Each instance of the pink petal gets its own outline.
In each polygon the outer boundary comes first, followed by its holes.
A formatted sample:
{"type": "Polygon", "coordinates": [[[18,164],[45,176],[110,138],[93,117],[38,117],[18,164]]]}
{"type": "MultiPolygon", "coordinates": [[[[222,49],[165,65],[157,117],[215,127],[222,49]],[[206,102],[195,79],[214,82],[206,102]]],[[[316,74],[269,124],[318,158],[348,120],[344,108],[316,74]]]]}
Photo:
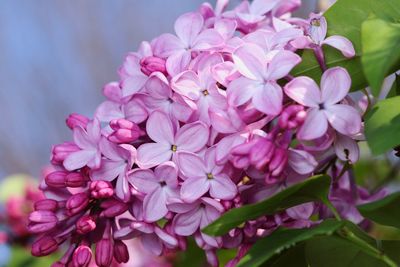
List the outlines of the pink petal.
{"type": "Polygon", "coordinates": [[[88,164],[88,162],[92,160],[95,156],[97,152],[94,150],[79,150],[81,151],[74,152],[67,156],[67,158],[63,161],[63,165],[66,169],[70,171],[82,168],[83,167],[88,164]]]}
{"type": "Polygon", "coordinates": [[[96,110],[95,115],[99,120],[104,122],[108,122],[114,119],[122,118],[125,116],[124,115],[121,110],[121,104],[110,101],[105,101],[101,104],[100,104],[96,110]]]}
{"type": "Polygon", "coordinates": [[[148,114],[146,109],[142,103],[134,98],[134,99],[125,104],[122,108],[124,112],[125,116],[126,119],[131,121],[135,123],[140,123],[147,119],[148,114]]]}
{"type": "Polygon", "coordinates": [[[324,111],[329,122],[334,129],[341,133],[345,135],[354,135],[360,132],[361,128],[361,119],[360,115],[356,109],[350,106],[342,104],[338,104],[327,107],[324,111]]]}
{"type": "Polygon", "coordinates": [[[181,190],[181,197],[185,202],[189,202],[190,203],[196,201],[208,191],[210,187],[210,183],[205,175],[204,174],[204,178],[196,177],[191,177],[185,180],[182,185],[181,190]]]}
{"type": "Polygon", "coordinates": [[[158,179],[156,179],[153,173],[154,172],[150,170],[146,170],[136,169],[134,170],[128,174],[128,180],[138,191],[143,193],[148,194],[156,190],[159,186],[158,179]]]}
{"type": "Polygon", "coordinates": [[[219,174],[219,175],[210,180],[210,195],[215,198],[219,199],[228,200],[232,199],[236,196],[237,192],[237,187],[227,175],[219,174]]]}
{"type": "Polygon", "coordinates": [[[125,97],[130,96],[140,91],[144,86],[148,78],[146,75],[142,74],[136,74],[136,75],[128,77],[127,79],[123,80],[121,85],[122,87],[122,96],[125,97]]]}
{"type": "Polygon", "coordinates": [[[344,56],[348,58],[354,57],[355,55],[355,51],[353,46],[351,42],[346,38],[342,36],[341,36],[333,35],[335,36],[331,36],[325,39],[322,43],[333,47],[341,51],[344,56]]]}
{"type": "Polygon", "coordinates": [[[126,163],[123,161],[115,161],[104,159],[102,161],[101,167],[98,169],[93,171],[90,177],[94,180],[102,180],[111,181],[113,180],[120,175],[124,171],[126,167],[126,163]]]}
{"type": "Polygon", "coordinates": [[[162,243],[158,237],[154,234],[145,234],[141,236],[141,241],[144,248],[149,251],[155,255],[160,256],[163,250],[163,246],[162,243]]]}
{"type": "Polygon", "coordinates": [[[357,162],[359,158],[360,150],[359,152],[359,147],[356,141],[344,135],[338,134],[336,134],[335,142],[334,144],[335,152],[339,159],[343,160],[344,161],[349,161],[353,164],[357,162]]]}
{"type": "Polygon", "coordinates": [[[193,153],[187,152],[178,152],[177,155],[177,159],[180,171],[188,178],[195,177],[201,177],[205,175],[206,171],[206,169],[203,160],[197,155],[193,153]]]}
{"type": "Polygon", "coordinates": [[[252,103],[253,103],[256,109],[268,115],[276,115],[280,113],[282,109],[283,94],[281,89],[279,85],[274,82],[269,82],[265,84],[263,89],[256,92],[252,99],[252,103]]]}
{"type": "Polygon", "coordinates": [[[268,68],[267,73],[265,78],[269,80],[277,80],[284,77],[289,74],[289,73],[293,68],[295,66],[301,62],[301,57],[296,54],[292,52],[284,50],[280,51],[276,54],[274,56],[268,65],[268,68]]]}
{"type": "Polygon", "coordinates": [[[200,33],[194,41],[192,45],[192,49],[195,50],[206,50],[222,45],[224,41],[222,37],[216,30],[212,29],[207,29],[200,33]]]}
{"type": "Polygon", "coordinates": [[[245,142],[247,138],[239,134],[234,134],[236,135],[229,135],[218,142],[216,149],[216,157],[217,163],[224,163],[228,158],[233,147],[234,147],[245,142]]]}
{"type": "Polygon", "coordinates": [[[244,104],[248,101],[254,96],[256,91],[261,89],[263,85],[260,82],[249,79],[245,77],[241,77],[239,78],[234,80],[228,85],[227,92],[228,100],[229,104],[235,106],[239,106],[244,104]]]}
{"type": "Polygon", "coordinates": [[[194,123],[187,124],[178,130],[175,139],[175,144],[177,147],[178,151],[196,152],[203,148],[206,144],[208,140],[209,136],[209,129],[204,123],[200,122],[196,122],[194,123]]]}
{"type": "Polygon", "coordinates": [[[166,194],[163,189],[164,188],[159,187],[159,188],[147,195],[144,199],[143,208],[144,206],[144,218],[146,222],[154,222],[162,218],[167,214],[168,210],[166,206],[167,195],[166,194]]]}
{"type": "Polygon", "coordinates": [[[288,160],[289,165],[293,168],[293,170],[299,174],[308,174],[314,171],[318,164],[314,157],[309,153],[306,151],[302,150],[290,149],[288,160]]]}
{"type": "Polygon", "coordinates": [[[171,83],[172,88],[173,90],[181,95],[188,97],[189,99],[196,100],[200,97],[200,94],[202,89],[204,90],[201,85],[198,75],[195,72],[191,71],[185,71],[180,74],[179,75],[174,77],[171,83]]]}
{"type": "Polygon", "coordinates": [[[88,149],[93,148],[95,147],[94,140],[91,140],[86,131],[80,127],[75,127],[73,131],[73,135],[75,144],[79,147],[83,149],[88,148],[88,149]]]}
{"type": "Polygon", "coordinates": [[[266,55],[264,51],[259,46],[250,43],[246,43],[240,47],[233,53],[232,57],[236,67],[241,74],[250,79],[255,80],[263,80],[263,73],[264,67],[267,61],[266,55]]]}
{"type": "Polygon", "coordinates": [[[318,25],[312,25],[312,23],[309,29],[309,34],[313,41],[317,44],[321,44],[324,39],[325,39],[327,31],[327,23],[325,17],[316,14],[312,14],[310,17],[311,19],[315,19],[319,21],[318,25]]]}
{"type": "Polygon", "coordinates": [[[189,236],[193,234],[198,230],[200,223],[201,217],[201,213],[198,208],[193,209],[193,210],[183,214],[179,214],[174,217],[173,222],[174,229],[176,234],[183,236],[189,236]]]}
{"type": "Polygon", "coordinates": [[[322,102],[326,105],[332,105],[337,103],[343,99],[348,93],[351,85],[351,79],[346,69],[339,67],[335,67],[327,70],[322,74],[321,80],[322,102]]]}
{"type": "Polygon", "coordinates": [[[310,140],[315,139],[324,135],[326,132],[328,128],[328,124],[327,119],[323,111],[319,110],[315,108],[312,108],[307,111],[307,116],[303,124],[299,130],[297,134],[297,137],[301,140],[310,140]]]}
{"type": "Polygon", "coordinates": [[[310,219],[309,218],[312,214],[314,210],[314,206],[313,203],[303,203],[305,204],[298,205],[290,208],[286,210],[287,214],[292,218],[302,220],[300,219],[306,220],[310,219]]]}
{"type": "Polygon", "coordinates": [[[156,167],[155,172],[154,170],[155,177],[156,177],[162,181],[163,181],[167,182],[168,186],[172,187],[176,187],[178,185],[178,181],[177,179],[178,175],[178,171],[177,167],[174,162],[168,161],[156,167]]]}
{"type": "Polygon", "coordinates": [[[130,194],[129,185],[127,180],[125,176],[125,173],[121,173],[118,178],[117,181],[115,190],[117,197],[118,197],[125,202],[128,202],[130,198],[131,195],[130,194]]]}
{"type": "Polygon", "coordinates": [[[167,78],[163,74],[159,72],[154,72],[149,78],[146,84],[146,88],[148,88],[148,94],[153,97],[159,99],[163,99],[168,98],[171,96],[172,92],[170,86],[169,88],[169,83],[167,78]]]}
{"type": "Polygon", "coordinates": [[[209,112],[210,119],[212,126],[213,129],[220,133],[233,133],[237,132],[242,129],[243,125],[244,126],[242,121],[240,117],[236,114],[232,114],[233,112],[229,113],[225,111],[212,109],[209,112]],[[235,118],[234,122],[230,116],[230,115],[235,118]]]}
{"type": "Polygon", "coordinates": [[[174,143],[174,128],[168,116],[164,113],[159,111],[155,111],[150,115],[146,125],[146,130],[149,137],[154,141],[160,143],[166,144],[170,144],[170,145],[174,143]]]}
{"type": "Polygon", "coordinates": [[[237,26],[237,22],[233,20],[227,19],[219,19],[214,23],[214,27],[222,37],[226,39],[227,38],[232,37],[235,32],[237,26]]]}
{"type": "Polygon", "coordinates": [[[254,14],[264,15],[266,13],[272,10],[280,1],[281,0],[255,0],[251,3],[250,8],[250,12],[254,14]]]}
{"type": "Polygon", "coordinates": [[[156,39],[154,43],[154,47],[153,49],[154,55],[164,58],[169,57],[173,54],[174,54],[185,49],[185,46],[179,38],[174,35],[168,33],[164,34],[163,34],[156,39]]]}
{"type": "Polygon", "coordinates": [[[285,85],[284,90],[289,97],[297,102],[302,105],[310,107],[318,107],[319,103],[321,103],[321,93],[315,81],[308,77],[302,76],[294,79],[285,85]]]}
{"type": "Polygon", "coordinates": [[[137,151],[137,163],[139,167],[146,169],[151,168],[158,165],[171,159],[172,155],[171,145],[169,144],[151,143],[147,143],[140,146],[137,151]]]}
{"type": "Polygon", "coordinates": [[[123,153],[122,155],[121,147],[117,146],[116,144],[112,143],[105,138],[104,137],[100,140],[99,144],[99,148],[102,154],[109,159],[115,161],[119,161],[124,160],[122,157],[123,153]]]}
{"type": "Polygon", "coordinates": [[[190,51],[184,50],[180,50],[173,54],[169,57],[168,58],[166,62],[166,68],[168,73],[172,76],[178,75],[178,74],[187,69],[191,60],[191,55],[190,51]]]}
{"type": "Polygon", "coordinates": [[[190,47],[190,46],[194,41],[201,31],[203,27],[204,22],[203,18],[200,13],[196,12],[192,12],[181,15],[176,21],[174,27],[177,35],[182,41],[185,45],[186,48],[190,47]]]}
{"type": "Polygon", "coordinates": [[[164,230],[159,228],[160,227],[156,227],[154,230],[154,231],[161,240],[170,246],[172,246],[174,247],[178,245],[178,240],[173,236],[169,234],[165,231],[164,230]]]}

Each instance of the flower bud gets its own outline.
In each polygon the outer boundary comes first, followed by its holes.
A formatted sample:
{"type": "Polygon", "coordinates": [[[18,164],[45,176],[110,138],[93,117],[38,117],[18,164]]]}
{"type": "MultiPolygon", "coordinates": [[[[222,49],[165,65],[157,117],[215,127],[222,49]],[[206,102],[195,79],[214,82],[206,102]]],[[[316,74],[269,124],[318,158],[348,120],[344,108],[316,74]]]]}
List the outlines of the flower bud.
{"type": "Polygon", "coordinates": [[[53,211],[53,212],[57,210],[58,206],[58,202],[56,200],[50,199],[42,199],[44,200],[40,200],[36,202],[35,201],[34,208],[37,211],[41,210],[45,211],[45,210],[49,211],[53,211]]]}
{"type": "Polygon", "coordinates": [[[66,264],[63,263],[59,261],[55,262],[50,266],[53,267],[66,267],[66,264]]]}
{"type": "Polygon", "coordinates": [[[69,173],[66,177],[66,186],[71,187],[82,187],[86,186],[88,178],[81,173],[77,172],[71,172],[73,173],[69,173]]]}
{"type": "Polygon", "coordinates": [[[56,172],[52,172],[45,177],[45,181],[48,186],[58,188],[62,188],[66,187],[65,180],[66,182],[66,177],[68,174],[68,172],[66,171],[54,171],[56,172]]]}
{"type": "Polygon", "coordinates": [[[71,142],[64,142],[66,143],[56,145],[52,147],[52,150],[51,163],[56,164],[62,164],[62,163],[68,155],[72,153],[80,150],[80,148],[75,144],[71,142]]]}
{"type": "Polygon", "coordinates": [[[78,233],[84,235],[92,231],[96,228],[96,224],[91,215],[83,215],[76,223],[77,234],[78,233]]]}
{"type": "Polygon", "coordinates": [[[114,243],[114,256],[115,260],[119,263],[127,263],[129,259],[129,253],[126,244],[119,240],[116,240],[114,243]]]}
{"type": "Polygon", "coordinates": [[[140,137],[142,131],[141,130],[136,124],[128,120],[124,119],[115,119],[110,122],[110,126],[114,131],[108,136],[108,140],[112,142],[120,144],[121,143],[128,143],[132,142],[136,140],[140,137]]]}
{"type": "Polygon", "coordinates": [[[85,116],[75,113],[71,113],[66,120],[66,123],[68,127],[72,130],[73,128],[78,127],[86,128],[86,126],[89,121],[89,119],[85,116]]]}
{"type": "Polygon", "coordinates": [[[72,259],[73,265],[75,267],[86,267],[90,264],[92,256],[92,252],[90,248],[88,246],[84,245],[80,245],[74,252],[72,259]]]}
{"type": "Polygon", "coordinates": [[[109,199],[111,200],[107,200],[101,203],[100,207],[104,209],[101,213],[100,215],[105,217],[112,218],[116,216],[120,215],[126,211],[127,209],[128,211],[128,205],[125,203],[118,201],[119,200],[109,199]]]}
{"type": "Polygon", "coordinates": [[[67,214],[70,215],[74,215],[82,211],[86,208],[89,203],[89,198],[86,193],[82,192],[83,193],[79,193],[72,196],[68,199],[66,204],[67,214]]]}
{"type": "Polygon", "coordinates": [[[297,127],[303,123],[305,119],[306,115],[306,112],[304,111],[304,107],[300,105],[291,105],[286,108],[282,112],[278,122],[281,129],[293,129],[297,127]]]}
{"type": "Polygon", "coordinates": [[[103,181],[101,180],[99,181],[93,181],[90,185],[91,196],[94,198],[98,199],[107,198],[111,197],[114,193],[113,187],[111,183],[107,181],[103,181]]]}
{"type": "Polygon", "coordinates": [[[113,245],[111,240],[109,239],[102,239],[96,244],[95,257],[96,264],[100,267],[107,267],[111,265],[113,258],[113,245]]]}
{"type": "Polygon", "coordinates": [[[150,75],[154,72],[160,72],[164,74],[166,74],[167,73],[166,68],[166,61],[163,59],[158,57],[150,56],[148,57],[142,58],[140,61],[141,71],[145,74],[149,76],[150,75]]]}
{"type": "Polygon", "coordinates": [[[52,237],[48,236],[43,236],[32,244],[31,254],[34,256],[38,257],[42,256],[46,256],[54,252],[58,249],[58,244],[56,240],[52,237]]]}
{"type": "Polygon", "coordinates": [[[51,211],[35,211],[31,213],[30,214],[28,218],[29,222],[29,223],[27,227],[30,233],[42,233],[48,231],[52,229],[57,225],[58,221],[58,219],[56,215],[51,211]]]}
{"type": "Polygon", "coordinates": [[[272,172],[271,174],[276,177],[277,176],[281,174],[288,160],[288,156],[286,150],[281,148],[279,148],[275,150],[274,156],[268,167],[270,172],[272,172]]]}

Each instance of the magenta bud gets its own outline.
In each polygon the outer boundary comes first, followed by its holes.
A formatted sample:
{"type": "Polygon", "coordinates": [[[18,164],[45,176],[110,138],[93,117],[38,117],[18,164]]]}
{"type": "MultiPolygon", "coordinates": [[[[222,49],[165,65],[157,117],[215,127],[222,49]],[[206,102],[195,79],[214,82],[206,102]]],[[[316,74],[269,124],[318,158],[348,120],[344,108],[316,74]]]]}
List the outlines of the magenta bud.
{"type": "Polygon", "coordinates": [[[58,249],[58,244],[56,240],[52,237],[48,236],[44,236],[32,243],[31,254],[34,256],[38,257],[42,256],[46,256],[54,252],[58,249]]]}
{"type": "Polygon", "coordinates": [[[96,222],[94,221],[92,216],[88,215],[83,215],[76,223],[77,234],[78,233],[84,235],[92,231],[96,228],[96,222]]]}
{"type": "Polygon", "coordinates": [[[59,261],[56,262],[55,262],[50,266],[53,267],[64,267],[67,265],[59,261]]]}
{"type": "Polygon", "coordinates": [[[129,259],[129,253],[126,244],[119,240],[116,240],[114,243],[114,256],[115,260],[119,263],[127,263],[129,259]]]}
{"type": "Polygon", "coordinates": [[[300,105],[290,105],[284,109],[279,118],[279,127],[283,129],[292,129],[297,127],[303,123],[306,116],[306,112],[304,111],[304,107],[300,105]]]}
{"type": "Polygon", "coordinates": [[[110,122],[110,126],[113,130],[113,132],[108,136],[108,140],[115,143],[128,143],[132,142],[136,140],[140,137],[142,132],[140,128],[134,123],[128,120],[124,119],[115,119],[110,122]]]}
{"type": "Polygon", "coordinates": [[[107,181],[103,181],[101,180],[99,181],[95,181],[91,182],[90,187],[91,195],[92,197],[97,199],[108,198],[112,196],[113,196],[114,192],[113,187],[111,183],[107,181]]]}
{"type": "Polygon", "coordinates": [[[66,120],[66,124],[71,130],[76,127],[81,127],[85,129],[88,122],[89,122],[89,118],[86,118],[88,117],[75,113],[71,113],[66,120]]]}
{"type": "Polygon", "coordinates": [[[66,185],[69,187],[82,187],[86,186],[88,178],[81,173],[75,172],[72,173],[69,173],[66,177],[66,185]]]}
{"type": "Polygon", "coordinates": [[[167,74],[166,67],[166,60],[163,59],[158,57],[153,56],[149,56],[149,57],[142,58],[140,61],[141,71],[148,76],[154,72],[160,72],[164,74],[167,74]]]}
{"type": "Polygon", "coordinates": [[[84,245],[80,245],[74,252],[74,253],[72,257],[73,266],[76,267],[86,267],[90,264],[92,256],[92,252],[90,248],[88,246],[84,245]]]}
{"type": "Polygon", "coordinates": [[[74,195],[69,198],[66,203],[67,214],[70,215],[74,215],[82,211],[86,208],[89,203],[89,198],[86,193],[82,192],[74,195]]]}
{"type": "Polygon", "coordinates": [[[95,257],[96,264],[100,267],[107,267],[111,265],[113,258],[113,245],[111,240],[109,239],[102,239],[96,244],[95,257]]]}
{"type": "Polygon", "coordinates": [[[44,199],[36,201],[34,205],[34,209],[37,211],[41,210],[46,211],[53,211],[53,212],[57,210],[58,206],[58,202],[56,200],[50,199],[44,199]]]}
{"type": "Polygon", "coordinates": [[[27,229],[32,233],[42,233],[48,231],[52,229],[56,226],[58,222],[58,218],[57,217],[52,211],[42,210],[40,211],[35,211],[31,213],[30,214],[28,218],[29,222],[27,229]]]}
{"type": "Polygon", "coordinates": [[[58,188],[62,188],[66,187],[66,177],[69,173],[66,171],[57,171],[49,173],[45,178],[45,181],[48,186],[58,188]]]}
{"type": "Polygon", "coordinates": [[[71,142],[64,142],[66,143],[56,145],[52,147],[52,150],[51,163],[56,164],[62,164],[66,157],[72,153],[80,150],[80,148],[75,144],[71,142]]]}
{"type": "Polygon", "coordinates": [[[281,148],[279,148],[275,150],[275,153],[273,158],[268,167],[270,172],[271,172],[271,175],[275,177],[281,174],[281,173],[286,165],[286,164],[288,160],[288,156],[286,150],[281,148]]]}
{"type": "Polygon", "coordinates": [[[121,214],[128,210],[128,205],[125,203],[112,199],[104,201],[100,205],[100,207],[104,209],[101,213],[100,215],[105,217],[112,218],[121,214]]]}

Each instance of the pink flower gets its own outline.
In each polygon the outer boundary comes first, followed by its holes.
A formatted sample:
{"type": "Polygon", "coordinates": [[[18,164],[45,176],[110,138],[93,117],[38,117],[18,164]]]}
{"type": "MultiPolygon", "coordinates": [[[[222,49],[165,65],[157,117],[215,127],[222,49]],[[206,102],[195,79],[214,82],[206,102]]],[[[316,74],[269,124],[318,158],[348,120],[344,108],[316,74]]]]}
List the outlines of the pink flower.
{"type": "Polygon", "coordinates": [[[176,130],[169,117],[164,112],[156,111],[150,115],[146,125],[147,135],[156,143],[147,143],[140,146],[137,151],[137,163],[140,167],[145,169],[150,168],[175,158],[175,154],[179,151],[198,152],[206,145],[209,137],[209,131],[207,126],[200,121],[184,125],[184,126],[176,130]]]}
{"type": "Polygon", "coordinates": [[[100,142],[100,147],[102,154],[107,158],[103,158],[101,162],[101,167],[91,173],[91,179],[99,181],[99,180],[112,181],[117,178],[117,181],[115,191],[116,194],[121,200],[128,201],[130,197],[129,185],[126,177],[126,173],[130,170],[132,166],[135,161],[136,155],[136,149],[132,146],[127,144],[117,145],[110,142],[107,139],[103,138],[100,142]]]}
{"type": "Polygon", "coordinates": [[[265,14],[269,12],[276,6],[279,4],[280,0],[255,0],[250,3],[247,1],[243,1],[239,6],[235,8],[235,13],[237,17],[242,24],[251,26],[265,19],[265,14]]]}
{"type": "Polygon", "coordinates": [[[77,169],[84,167],[86,165],[91,168],[96,169],[100,167],[101,159],[101,154],[98,145],[101,136],[100,129],[100,122],[96,119],[87,124],[86,130],[80,127],[75,127],[73,131],[74,135],[74,142],[81,150],[74,152],[70,153],[64,160],[63,164],[66,169],[71,171],[77,169]]]}
{"type": "Polygon", "coordinates": [[[245,44],[236,50],[233,55],[234,62],[238,70],[243,76],[231,82],[228,87],[228,99],[230,104],[237,106],[243,105],[250,100],[256,109],[268,115],[276,115],[280,113],[282,108],[283,93],[281,88],[276,81],[288,75],[291,69],[301,61],[300,57],[292,52],[284,50],[273,52],[267,55],[263,51],[259,46],[252,44],[245,44]]]}
{"type": "Polygon", "coordinates": [[[187,152],[179,152],[177,157],[179,166],[181,171],[187,178],[182,185],[181,190],[181,196],[184,201],[189,202],[194,202],[209,191],[211,197],[219,199],[229,200],[234,198],[237,193],[237,188],[227,174],[223,172],[224,165],[216,165],[216,148],[210,148],[205,152],[204,160],[196,154],[187,152]]]}
{"type": "Polygon", "coordinates": [[[144,209],[144,220],[147,222],[154,222],[164,217],[168,213],[167,205],[169,198],[175,198],[179,196],[178,183],[178,170],[176,166],[173,162],[165,162],[155,168],[154,172],[151,170],[134,169],[129,175],[129,182],[140,192],[146,194],[143,205],[144,209]]]}
{"type": "Polygon", "coordinates": [[[166,64],[167,71],[171,76],[177,74],[185,69],[189,64],[192,58],[191,53],[192,51],[207,50],[217,47],[223,43],[223,39],[216,30],[210,29],[203,30],[204,24],[204,20],[200,13],[196,12],[192,12],[180,16],[175,23],[175,31],[177,36],[170,34],[161,35],[155,43],[154,53],[163,57],[168,57],[166,64]]]}
{"type": "Polygon", "coordinates": [[[315,139],[324,135],[328,128],[328,122],[337,131],[345,135],[353,135],[358,133],[361,128],[361,120],[360,115],[355,108],[344,104],[337,104],[348,94],[351,84],[351,80],[347,71],[340,67],[334,67],[324,72],[321,79],[321,92],[313,80],[307,77],[298,77],[294,79],[285,86],[285,93],[291,98],[300,104],[310,107],[307,111],[307,116],[303,124],[297,133],[297,137],[302,140],[310,140],[315,139]]]}

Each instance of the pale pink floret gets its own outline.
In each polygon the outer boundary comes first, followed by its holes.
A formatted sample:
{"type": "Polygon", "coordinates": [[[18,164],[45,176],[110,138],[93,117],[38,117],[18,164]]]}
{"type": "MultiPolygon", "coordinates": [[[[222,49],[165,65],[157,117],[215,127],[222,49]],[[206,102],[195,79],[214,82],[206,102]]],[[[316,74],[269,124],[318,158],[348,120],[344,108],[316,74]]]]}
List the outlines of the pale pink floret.
{"type": "Polygon", "coordinates": [[[178,164],[182,173],[187,178],[182,185],[181,190],[181,198],[187,202],[194,202],[206,193],[209,192],[212,198],[227,200],[233,199],[237,193],[237,188],[228,175],[223,172],[224,165],[216,165],[216,149],[213,147],[207,150],[204,157],[204,160],[199,156],[195,154],[187,152],[179,152],[177,157],[178,159],[178,164]]]}
{"type": "Polygon", "coordinates": [[[74,140],[75,144],[82,150],[70,153],[65,159],[63,163],[64,167],[68,170],[73,170],[81,168],[86,165],[93,169],[99,168],[101,163],[101,153],[98,145],[101,137],[100,128],[100,122],[96,119],[87,124],[86,130],[80,127],[75,127],[73,131],[74,140]]]}
{"type": "Polygon", "coordinates": [[[268,115],[276,115],[281,113],[283,97],[282,88],[278,85],[277,80],[282,78],[289,74],[292,68],[300,62],[301,58],[292,52],[284,50],[271,52],[272,54],[266,55],[260,47],[254,44],[245,44],[236,50],[233,55],[234,62],[237,69],[244,76],[231,82],[228,87],[228,100],[230,104],[237,106],[242,105],[251,100],[256,109],[268,115]]]}
{"type": "Polygon", "coordinates": [[[157,166],[154,171],[150,170],[134,169],[129,175],[129,181],[139,192],[145,194],[143,205],[144,212],[143,217],[146,222],[154,222],[164,217],[168,213],[167,204],[169,199],[179,197],[178,182],[178,170],[176,166],[173,162],[169,161],[157,166]]]}
{"type": "Polygon", "coordinates": [[[147,122],[146,127],[147,135],[156,143],[147,143],[140,146],[137,151],[137,162],[138,166],[144,169],[150,168],[175,158],[176,152],[180,151],[197,152],[204,148],[209,138],[209,128],[202,122],[198,121],[193,123],[187,124],[176,130],[168,115],[159,111],[155,111],[150,116],[147,122]]]}
{"type": "Polygon", "coordinates": [[[360,132],[361,126],[361,119],[360,115],[356,109],[348,105],[338,103],[346,96],[349,91],[351,83],[350,77],[347,71],[340,67],[336,67],[326,70],[321,79],[321,91],[314,81],[307,77],[298,77],[294,79],[285,86],[285,93],[291,98],[300,104],[310,107],[307,111],[307,116],[303,124],[297,133],[297,137],[302,140],[310,140],[318,138],[325,134],[328,128],[328,122],[337,131],[345,135],[354,135],[360,132]]]}

